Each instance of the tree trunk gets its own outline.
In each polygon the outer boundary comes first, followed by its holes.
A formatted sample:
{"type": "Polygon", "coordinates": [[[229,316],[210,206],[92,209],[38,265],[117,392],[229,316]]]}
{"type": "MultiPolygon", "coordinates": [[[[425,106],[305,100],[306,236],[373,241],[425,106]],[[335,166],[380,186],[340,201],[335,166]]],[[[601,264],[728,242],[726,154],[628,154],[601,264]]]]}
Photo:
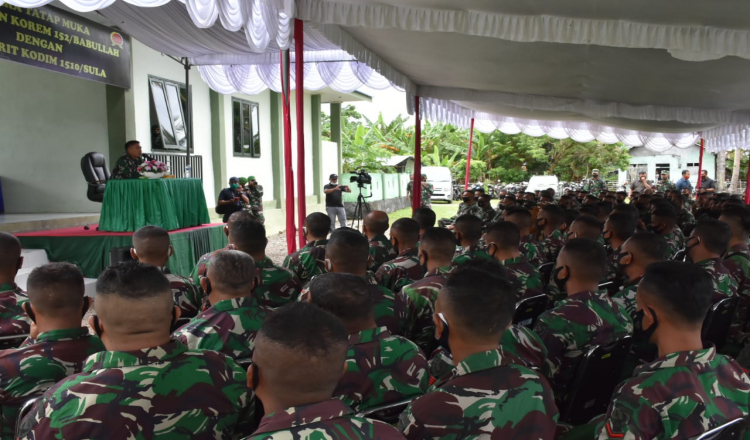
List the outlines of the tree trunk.
{"type": "Polygon", "coordinates": [[[726,192],[726,158],[727,152],[723,151],[718,153],[717,157],[716,174],[716,181],[718,185],[718,192],[726,192]]]}
{"type": "Polygon", "coordinates": [[[733,194],[738,193],[740,172],[741,160],[741,149],[737,148],[734,153],[734,163],[732,173],[731,188],[730,192],[733,194]]]}

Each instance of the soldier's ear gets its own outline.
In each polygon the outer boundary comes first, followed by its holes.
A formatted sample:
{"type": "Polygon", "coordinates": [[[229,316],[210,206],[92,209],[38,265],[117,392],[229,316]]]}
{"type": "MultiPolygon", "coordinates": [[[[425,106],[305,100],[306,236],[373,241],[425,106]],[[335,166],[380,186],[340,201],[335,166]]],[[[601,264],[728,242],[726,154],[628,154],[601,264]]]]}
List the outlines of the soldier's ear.
{"type": "Polygon", "coordinates": [[[439,317],[437,313],[433,313],[433,322],[435,325],[435,338],[440,340],[440,336],[444,330],[444,324],[442,320],[439,317]]]}
{"type": "Polygon", "coordinates": [[[174,248],[171,244],[169,247],[168,257],[169,257],[173,256],[174,252],[174,248]]]}
{"type": "Polygon", "coordinates": [[[175,322],[180,318],[182,314],[182,310],[177,306],[174,306],[174,310],[172,315],[175,322]]]}
{"type": "Polygon", "coordinates": [[[562,223],[558,229],[561,231],[565,231],[567,228],[567,223],[563,223],[563,225],[562,223]]]}
{"type": "Polygon", "coordinates": [[[130,251],[130,255],[132,259],[137,261],[138,259],[137,252],[135,248],[131,248],[130,251]]]}
{"type": "Polygon", "coordinates": [[[342,376],[342,378],[345,374],[347,370],[347,362],[345,362],[343,367],[342,376]]]}
{"type": "Polygon", "coordinates": [[[229,236],[229,229],[227,225],[226,224],[223,228],[223,231],[226,236],[229,236]]]}
{"type": "Polygon", "coordinates": [[[253,285],[252,290],[254,290],[259,286],[261,282],[260,283],[260,278],[256,276],[253,280],[253,285]]]}
{"type": "Polygon", "coordinates": [[[24,257],[22,256],[18,258],[17,270],[20,270],[23,266],[24,261],[24,257]]]}

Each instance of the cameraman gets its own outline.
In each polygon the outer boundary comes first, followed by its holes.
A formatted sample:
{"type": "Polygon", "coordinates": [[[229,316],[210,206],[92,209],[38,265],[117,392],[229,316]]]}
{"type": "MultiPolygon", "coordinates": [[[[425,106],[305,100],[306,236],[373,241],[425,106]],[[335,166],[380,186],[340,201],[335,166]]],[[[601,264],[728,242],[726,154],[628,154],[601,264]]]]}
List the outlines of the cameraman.
{"type": "Polygon", "coordinates": [[[335,223],[337,218],[339,222],[339,227],[346,227],[346,214],[342,199],[342,191],[351,192],[350,187],[338,185],[338,174],[331,174],[329,178],[330,183],[324,186],[324,192],[326,195],[326,210],[328,215],[331,219],[331,229],[332,231],[336,229],[335,223]]]}

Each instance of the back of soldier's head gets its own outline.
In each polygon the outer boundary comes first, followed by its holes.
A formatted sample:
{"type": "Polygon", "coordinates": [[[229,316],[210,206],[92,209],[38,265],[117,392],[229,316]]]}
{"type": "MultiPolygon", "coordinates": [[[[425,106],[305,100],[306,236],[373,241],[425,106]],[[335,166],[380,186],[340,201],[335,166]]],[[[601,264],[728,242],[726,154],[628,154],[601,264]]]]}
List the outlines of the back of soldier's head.
{"type": "Polygon", "coordinates": [[[541,209],[540,213],[544,213],[546,218],[548,222],[552,227],[557,228],[565,222],[565,210],[561,207],[557,205],[546,205],[541,209]]]}
{"type": "Polygon", "coordinates": [[[276,398],[294,398],[298,401],[309,399],[308,404],[330,399],[344,371],[348,342],[348,334],[344,325],[338,318],[314,305],[306,302],[295,302],[279,308],[265,320],[257,335],[253,361],[257,370],[252,374],[259,374],[257,391],[259,396],[272,395],[276,398]]]}
{"type": "Polygon", "coordinates": [[[573,209],[566,209],[565,212],[565,223],[568,225],[572,225],[572,224],[575,220],[581,216],[581,215],[580,211],[573,209]]]}
{"type": "Polygon", "coordinates": [[[314,277],[310,283],[309,290],[311,303],[332,314],[348,325],[359,323],[366,323],[373,319],[373,309],[374,303],[370,285],[361,277],[349,274],[331,273],[326,273],[314,277]]]}
{"type": "Polygon", "coordinates": [[[221,292],[222,294],[234,297],[244,297],[250,295],[253,288],[256,276],[256,268],[255,263],[252,257],[244,252],[232,250],[224,250],[215,254],[211,259],[207,271],[207,276],[210,282],[212,289],[221,292]]]}
{"type": "Polygon", "coordinates": [[[575,233],[575,238],[588,238],[593,240],[597,240],[601,234],[603,224],[598,218],[588,215],[582,215],[575,220],[571,225],[569,231],[575,233]]]}
{"type": "Polygon", "coordinates": [[[107,332],[111,334],[115,333],[123,336],[160,331],[169,332],[171,318],[174,306],[174,301],[170,283],[158,267],[132,261],[106,268],[99,277],[96,284],[96,290],[97,294],[95,304],[96,313],[102,324],[106,324],[107,332]]]}
{"type": "Polygon", "coordinates": [[[600,213],[600,211],[598,207],[594,205],[582,205],[578,211],[580,216],[581,215],[588,215],[596,217],[598,217],[600,213]]]}
{"type": "Polygon", "coordinates": [[[227,225],[230,229],[234,223],[238,221],[251,220],[255,220],[257,221],[255,216],[250,211],[246,211],[238,211],[231,214],[227,221],[227,225]]]}
{"type": "Polygon", "coordinates": [[[668,227],[672,228],[676,225],[677,221],[677,216],[676,212],[673,207],[667,206],[658,206],[652,213],[652,224],[663,224],[668,227]]]}
{"type": "Polygon", "coordinates": [[[133,236],[132,242],[138,258],[142,259],[146,262],[156,259],[162,259],[168,255],[170,246],[170,238],[168,232],[163,228],[156,226],[144,226],[135,232],[133,236]]]}
{"type": "Polygon", "coordinates": [[[486,232],[485,241],[488,247],[492,244],[496,245],[500,250],[519,250],[521,236],[519,227],[510,221],[501,221],[489,225],[486,232]]]}
{"type": "Polygon", "coordinates": [[[450,330],[461,335],[462,339],[466,338],[480,342],[499,341],[501,335],[511,322],[515,310],[516,294],[513,285],[503,277],[491,271],[468,265],[459,268],[448,278],[438,297],[440,304],[439,309],[444,309],[450,330]]]}
{"type": "Polygon", "coordinates": [[[431,209],[422,207],[417,209],[413,211],[412,218],[419,224],[421,231],[435,226],[437,220],[435,212],[431,209]]]}
{"type": "Polygon", "coordinates": [[[620,240],[626,240],[632,236],[635,232],[637,227],[637,220],[629,213],[621,211],[613,211],[608,218],[606,224],[607,230],[611,232],[614,237],[620,240]]]}
{"type": "Polygon", "coordinates": [[[651,264],[646,269],[638,288],[638,295],[646,294],[642,300],[647,304],[654,301],[663,312],[656,318],[660,320],[667,320],[677,326],[700,330],[712,300],[713,284],[711,276],[702,268],[693,264],[674,261],[664,261],[651,264]]]}
{"type": "Polygon", "coordinates": [[[704,247],[709,251],[716,254],[723,254],[726,250],[731,240],[732,233],[730,228],[727,224],[715,219],[703,219],[697,223],[691,235],[699,237],[704,247]]]}
{"type": "Polygon", "coordinates": [[[517,225],[521,230],[526,229],[531,227],[532,217],[531,211],[527,208],[518,206],[519,207],[511,207],[506,209],[505,214],[505,220],[513,223],[517,225]]]}
{"type": "Polygon", "coordinates": [[[624,204],[619,204],[615,207],[610,215],[612,215],[615,213],[625,213],[631,216],[637,224],[640,217],[640,213],[638,209],[635,205],[623,203],[624,204]]]}
{"type": "Polygon", "coordinates": [[[602,216],[605,218],[610,214],[613,208],[613,204],[607,201],[599,201],[596,206],[599,208],[600,216],[602,216]]]}
{"type": "Polygon", "coordinates": [[[327,236],[331,227],[331,219],[327,214],[316,212],[308,215],[305,220],[305,225],[310,236],[319,238],[323,238],[327,236]]]}
{"type": "Polygon", "coordinates": [[[457,217],[454,223],[455,231],[461,234],[462,239],[472,241],[477,241],[481,239],[483,226],[482,220],[476,216],[468,214],[457,217]]]}
{"type": "Polygon", "coordinates": [[[372,211],[366,215],[364,219],[364,224],[367,228],[369,232],[376,234],[384,234],[388,230],[389,226],[389,218],[387,214],[383,211],[372,211]]]}
{"type": "Polygon", "coordinates": [[[83,275],[78,267],[69,263],[51,263],[46,265],[35,268],[30,274],[27,281],[27,294],[36,314],[48,316],[66,316],[75,315],[82,318],[82,306],[85,290],[83,275]]]}
{"type": "Polygon", "coordinates": [[[243,219],[235,222],[230,229],[229,240],[237,249],[249,254],[255,254],[264,252],[268,241],[266,237],[266,231],[264,225],[253,219],[243,219]]]}
{"type": "Polygon", "coordinates": [[[606,266],[607,256],[606,251],[600,243],[594,240],[585,238],[575,238],[566,242],[559,255],[558,260],[564,265],[571,266],[573,269],[571,276],[577,279],[589,282],[598,282],[603,279],[607,271],[606,266]]]}
{"type": "Polygon", "coordinates": [[[366,268],[369,258],[369,243],[366,237],[354,230],[338,228],[332,233],[326,248],[326,258],[330,260],[336,267],[338,272],[358,272],[366,268]]]}
{"type": "Polygon", "coordinates": [[[416,221],[410,218],[402,218],[395,221],[391,227],[390,233],[392,238],[394,238],[400,242],[411,244],[415,244],[419,241],[420,227],[416,221]]]}
{"type": "Polygon", "coordinates": [[[665,238],[657,234],[650,232],[638,232],[628,239],[623,247],[629,252],[637,255],[637,258],[645,263],[652,263],[666,260],[669,256],[670,248],[668,243],[665,238]]]}
{"type": "Polygon", "coordinates": [[[455,234],[445,228],[437,228],[433,227],[427,229],[420,240],[419,249],[427,254],[430,258],[435,258],[443,260],[451,260],[454,256],[457,244],[455,234]]]}
{"type": "Polygon", "coordinates": [[[750,209],[744,206],[731,206],[723,208],[720,218],[721,221],[729,225],[733,235],[739,237],[746,239],[750,236],[750,209]]]}
{"type": "Polygon", "coordinates": [[[11,234],[4,232],[0,232],[0,274],[10,273],[14,273],[21,267],[21,252],[22,248],[19,240],[11,234]]]}

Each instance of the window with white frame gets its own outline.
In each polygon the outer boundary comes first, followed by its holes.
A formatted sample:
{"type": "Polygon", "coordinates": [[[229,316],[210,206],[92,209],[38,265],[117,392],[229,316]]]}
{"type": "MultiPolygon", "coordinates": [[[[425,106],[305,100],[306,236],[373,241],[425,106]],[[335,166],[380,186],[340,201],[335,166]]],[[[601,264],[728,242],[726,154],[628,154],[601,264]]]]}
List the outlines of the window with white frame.
{"type": "Polygon", "coordinates": [[[184,84],[179,83],[154,77],[149,77],[150,112],[151,132],[151,142],[152,150],[173,150],[186,151],[187,145],[186,115],[189,110],[187,106],[187,90],[184,84]]]}
{"type": "Polygon", "coordinates": [[[261,156],[261,147],[259,129],[260,129],[259,116],[259,104],[250,101],[234,98],[232,99],[233,131],[233,155],[241,157],[250,157],[257,158],[261,156]]]}

